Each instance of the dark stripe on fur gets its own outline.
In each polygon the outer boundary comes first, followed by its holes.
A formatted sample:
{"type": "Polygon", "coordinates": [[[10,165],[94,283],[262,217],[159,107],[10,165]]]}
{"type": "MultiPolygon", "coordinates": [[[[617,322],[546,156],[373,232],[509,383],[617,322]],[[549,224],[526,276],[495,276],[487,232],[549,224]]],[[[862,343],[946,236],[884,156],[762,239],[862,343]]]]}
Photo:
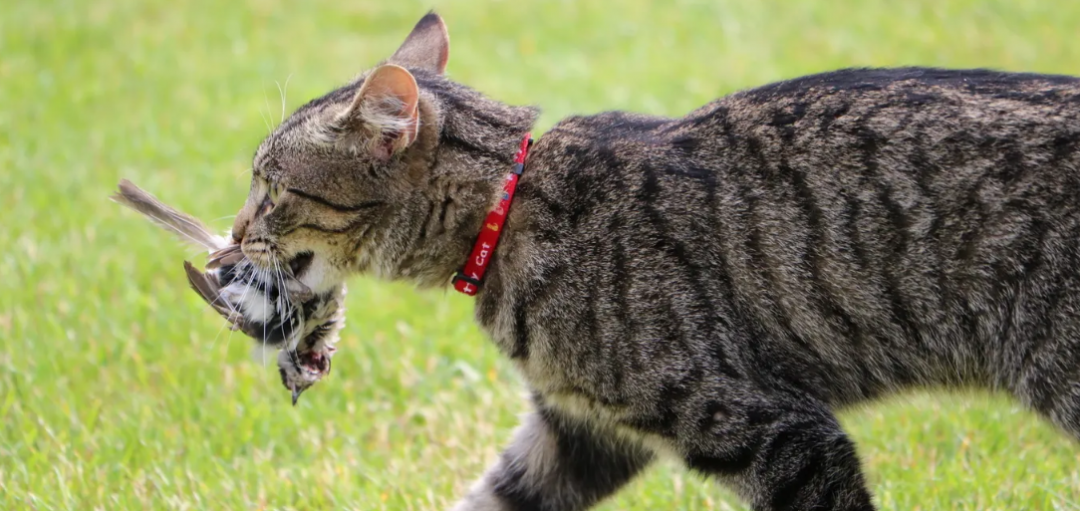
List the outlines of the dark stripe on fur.
{"type": "Polygon", "coordinates": [[[286,191],[303,198],[315,202],[338,212],[347,213],[353,213],[384,205],[385,201],[377,200],[364,201],[356,204],[348,205],[338,204],[324,198],[303,191],[295,188],[287,188],[286,191]]]}

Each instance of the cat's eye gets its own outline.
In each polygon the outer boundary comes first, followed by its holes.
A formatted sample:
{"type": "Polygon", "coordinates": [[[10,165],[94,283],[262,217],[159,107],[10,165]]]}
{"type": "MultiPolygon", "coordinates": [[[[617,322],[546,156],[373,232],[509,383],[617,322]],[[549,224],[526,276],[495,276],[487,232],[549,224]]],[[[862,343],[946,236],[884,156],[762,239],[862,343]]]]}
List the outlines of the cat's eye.
{"type": "Polygon", "coordinates": [[[283,185],[277,181],[270,181],[267,184],[267,194],[270,198],[270,203],[275,205],[278,204],[278,200],[285,191],[285,185],[283,185]]]}
{"type": "Polygon", "coordinates": [[[276,205],[282,192],[284,191],[284,186],[277,182],[269,182],[269,194],[270,202],[276,205]]]}

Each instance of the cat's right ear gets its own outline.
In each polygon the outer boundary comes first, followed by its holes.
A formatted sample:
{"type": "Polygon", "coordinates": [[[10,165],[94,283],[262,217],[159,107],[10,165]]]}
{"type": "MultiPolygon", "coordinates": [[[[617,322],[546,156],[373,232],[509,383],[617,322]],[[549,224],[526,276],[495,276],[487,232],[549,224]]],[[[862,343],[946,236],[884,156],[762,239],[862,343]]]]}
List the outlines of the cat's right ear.
{"type": "Polygon", "coordinates": [[[386,62],[408,68],[421,69],[439,74],[443,74],[447,65],[449,56],[449,36],[447,28],[441,17],[432,11],[419,20],[410,34],[398,49],[386,62]]]}
{"type": "Polygon", "coordinates": [[[349,107],[336,124],[339,132],[352,128],[357,129],[367,137],[369,151],[378,159],[385,160],[408,147],[418,137],[419,123],[419,92],[416,80],[408,70],[394,64],[385,64],[368,74],[349,107]]]}

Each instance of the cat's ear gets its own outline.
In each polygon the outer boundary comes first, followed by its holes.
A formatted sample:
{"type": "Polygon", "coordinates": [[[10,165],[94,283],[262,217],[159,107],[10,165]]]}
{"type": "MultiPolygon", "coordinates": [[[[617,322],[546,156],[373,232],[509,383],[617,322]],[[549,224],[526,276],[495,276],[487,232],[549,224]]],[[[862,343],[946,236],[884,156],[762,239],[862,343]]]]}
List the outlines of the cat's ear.
{"type": "Polygon", "coordinates": [[[405,67],[427,70],[439,74],[443,74],[447,65],[449,56],[449,36],[447,28],[441,17],[432,11],[419,20],[407,38],[387,62],[405,67]]]}
{"type": "Polygon", "coordinates": [[[406,148],[416,139],[419,129],[419,111],[418,107],[419,93],[416,80],[409,71],[397,65],[387,64],[374,69],[366,78],[360,89],[356,94],[346,115],[351,122],[359,123],[365,131],[372,135],[370,148],[373,155],[381,159],[387,159],[394,154],[406,148]]]}

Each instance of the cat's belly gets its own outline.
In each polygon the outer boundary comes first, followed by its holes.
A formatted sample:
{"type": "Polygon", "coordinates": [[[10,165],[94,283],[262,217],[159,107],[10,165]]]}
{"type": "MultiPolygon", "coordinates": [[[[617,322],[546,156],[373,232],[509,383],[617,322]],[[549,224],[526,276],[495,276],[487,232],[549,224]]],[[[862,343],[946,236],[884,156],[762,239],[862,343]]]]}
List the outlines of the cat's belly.
{"type": "Polygon", "coordinates": [[[571,420],[599,430],[614,434],[645,447],[660,457],[680,462],[684,459],[676,440],[639,427],[656,411],[651,399],[628,399],[625,394],[612,395],[589,383],[588,379],[579,378],[565,371],[565,364],[559,362],[557,357],[546,356],[535,352],[531,358],[514,361],[530,389],[537,395],[537,400],[544,406],[571,420]]]}
{"type": "Polygon", "coordinates": [[[632,406],[605,405],[580,393],[572,392],[558,392],[542,396],[545,404],[566,417],[603,431],[614,433],[628,441],[636,443],[648,449],[660,458],[681,463],[686,459],[678,447],[676,440],[632,426],[640,416],[632,406]]]}

